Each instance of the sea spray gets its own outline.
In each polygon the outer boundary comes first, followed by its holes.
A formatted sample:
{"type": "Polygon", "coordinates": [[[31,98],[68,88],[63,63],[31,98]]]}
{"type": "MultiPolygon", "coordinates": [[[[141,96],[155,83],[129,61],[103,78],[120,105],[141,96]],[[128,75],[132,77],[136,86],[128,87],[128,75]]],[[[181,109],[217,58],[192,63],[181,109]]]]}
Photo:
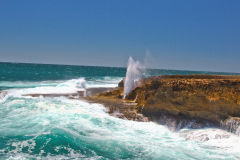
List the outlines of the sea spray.
{"type": "Polygon", "coordinates": [[[83,91],[83,96],[86,97],[86,87],[87,89],[86,80],[83,78],[79,78],[79,79],[67,81],[66,86],[68,86],[74,88],[75,88],[80,91],[83,91]]]}
{"type": "Polygon", "coordinates": [[[4,102],[7,98],[8,98],[7,93],[6,91],[0,91],[0,103],[4,102]]]}
{"type": "Polygon", "coordinates": [[[125,98],[137,85],[138,80],[140,79],[145,67],[138,61],[136,59],[136,61],[131,57],[129,57],[128,62],[127,70],[125,79],[124,84],[124,94],[123,98],[125,99],[125,98]]]}

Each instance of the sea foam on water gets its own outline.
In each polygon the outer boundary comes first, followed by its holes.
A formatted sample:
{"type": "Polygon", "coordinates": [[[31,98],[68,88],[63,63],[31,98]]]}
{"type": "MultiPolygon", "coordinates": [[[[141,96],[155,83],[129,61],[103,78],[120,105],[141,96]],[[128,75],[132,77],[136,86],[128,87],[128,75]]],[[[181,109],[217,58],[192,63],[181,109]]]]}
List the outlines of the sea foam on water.
{"type": "MultiPolygon", "coordinates": [[[[111,76],[106,78],[102,77],[96,79],[95,75],[91,77],[89,82],[82,78],[68,80],[62,79],[57,80],[35,81],[24,82],[17,77],[18,82],[12,81],[1,81],[0,87],[7,89],[0,91],[0,98],[6,99],[0,103],[0,159],[205,159],[240,159],[240,155],[239,151],[240,145],[240,137],[217,129],[211,128],[194,130],[188,129],[184,131],[172,132],[166,127],[153,122],[139,122],[117,118],[108,114],[107,110],[103,105],[95,103],[90,103],[84,100],[61,97],[35,97],[33,98],[22,96],[26,94],[52,94],[57,93],[63,94],[76,93],[90,87],[108,87],[118,83],[118,82],[124,75],[120,74],[121,69],[119,69],[119,77],[111,76]]],[[[143,65],[129,57],[129,61],[126,84],[130,84],[127,89],[133,89],[138,83],[134,83],[143,76],[143,65]]],[[[97,73],[100,68],[96,68],[97,73]]],[[[110,74],[113,70],[109,69],[110,74]]],[[[41,64],[38,68],[41,70],[41,64]]]]}

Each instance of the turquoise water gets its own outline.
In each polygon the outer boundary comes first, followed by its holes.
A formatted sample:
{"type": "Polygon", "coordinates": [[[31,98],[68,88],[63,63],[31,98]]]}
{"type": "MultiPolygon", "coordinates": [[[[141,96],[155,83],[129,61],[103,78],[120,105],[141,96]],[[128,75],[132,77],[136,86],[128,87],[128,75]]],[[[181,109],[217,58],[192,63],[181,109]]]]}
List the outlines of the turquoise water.
{"type": "MultiPolygon", "coordinates": [[[[0,63],[0,159],[165,159],[240,159],[240,138],[221,130],[210,128],[197,130],[185,129],[174,133],[164,126],[151,122],[137,122],[116,118],[108,115],[103,105],[99,104],[89,104],[88,102],[80,100],[71,100],[63,97],[51,98],[46,98],[40,97],[36,98],[24,96],[24,94],[35,93],[74,93],[83,88],[78,87],[86,83],[86,88],[97,87],[114,87],[125,75],[126,69],[122,68],[97,67],[75,66],[51,65],[27,64],[20,64],[0,63]],[[227,138],[218,139],[216,135],[228,135],[227,138]],[[202,141],[201,136],[206,136],[210,139],[207,141],[202,141]]],[[[164,70],[147,70],[144,76],[167,74],[234,74],[232,73],[219,73],[164,70]]]]}

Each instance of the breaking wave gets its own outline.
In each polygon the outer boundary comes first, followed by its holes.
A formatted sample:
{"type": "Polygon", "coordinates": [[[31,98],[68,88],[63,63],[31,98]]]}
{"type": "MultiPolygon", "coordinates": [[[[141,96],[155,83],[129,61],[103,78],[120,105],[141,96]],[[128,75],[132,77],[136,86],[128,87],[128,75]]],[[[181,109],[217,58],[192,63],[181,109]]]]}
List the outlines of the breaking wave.
{"type": "Polygon", "coordinates": [[[106,109],[101,104],[89,104],[88,102],[77,100],[71,100],[64,98],[43,98],[27,99],[22,97],[20,98],[11,98],[7,100],[1,105],[0,116],[4,118],[0,118],[0,156],[7,158],[15,157],[24,158],[60,158],[64,159],[73,158],[110,159],[187,159],[221,159],[225,158],[234,159],[239,159],[239,146],[240,138],[229,133],[226,133],[221,130],[183,130],[179,132],[171,132],[166,127],[150,122],[138,122],[120,119],[111,116],[106,113],[106,109]],[[199,140],[199,136],[206,136],[205,133],[210,138],[207,140],[199,140]],[[223,138],[215,138],[218,135],[223,138]]]}

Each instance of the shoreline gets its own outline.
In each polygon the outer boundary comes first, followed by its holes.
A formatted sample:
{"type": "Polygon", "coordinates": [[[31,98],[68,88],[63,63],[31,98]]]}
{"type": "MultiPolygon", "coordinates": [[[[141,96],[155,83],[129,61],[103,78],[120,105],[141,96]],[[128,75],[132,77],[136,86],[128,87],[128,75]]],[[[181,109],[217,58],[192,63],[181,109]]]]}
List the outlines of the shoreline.
{"type": "Polygon", "coordinates": [[[109,110],[106,112],[113,116],[124,119],[137,121],[146,122],[150,119],[137,111],[137,103],[136,103],[132,101],[128,101],[111,98],[105,98],[97,96],[92,96],[88,97],[82,97],[82,99],[87,101],[90,103],[97,103],[102,104],[109,110]]]}
{"type": "MultiPolygon", "coordinates": [[[[110,114],[119,107],[119,111],[123,113],[127,117],[129,116],[127,107],[125,107],[124,102],[129,102],[136,105],[132,108],[136,109],[136,114],[140,114],[148,121],[153,121],[166,126],[171,130],[178,130],[184,128],[201,129],[199,128],[211,127],[223,129],[236,134],[240,136],[240,76],[205,75],[165,75],[161,76],[157,76],[141,79],[139,85],[127,95],[125,100],[122,99],[123,93],[123,81],[119,82],[118,87],[113,90],[100,93],[97,97],[87,98],[95,102],[103,104],[109,108],[110,108],[110,114]]],[[[127,119],[135,120],[131,116],[127,119]]]]}
{"type": "Polygon", "coordinates": [[[90,103],[96,103],[103,104],[108,109],[107,112],[111,115],[119,118],[143,122],[152,121],[167,126],[170,130],[175,131],[184,128],[201,129],[199,128],[211,127],[223,129],[236,134],[240,136],[240,76],[193,75],[165,75],[161,76],[157,76],[141,79],[139,85],[129,93],[124,101],[123,98],[123,81],[119,82],[118,87],[114,88],[109,87],[95,88],[90,88],[86,89],[86,96],[84,96],[84,92],[82,91],[72,94],[29,94],[24,96],[31,96],[36,97],[40,96],[47,97],[56,97],[63,96],[72,99],[79,99],[88,101],[90,103]]]}

